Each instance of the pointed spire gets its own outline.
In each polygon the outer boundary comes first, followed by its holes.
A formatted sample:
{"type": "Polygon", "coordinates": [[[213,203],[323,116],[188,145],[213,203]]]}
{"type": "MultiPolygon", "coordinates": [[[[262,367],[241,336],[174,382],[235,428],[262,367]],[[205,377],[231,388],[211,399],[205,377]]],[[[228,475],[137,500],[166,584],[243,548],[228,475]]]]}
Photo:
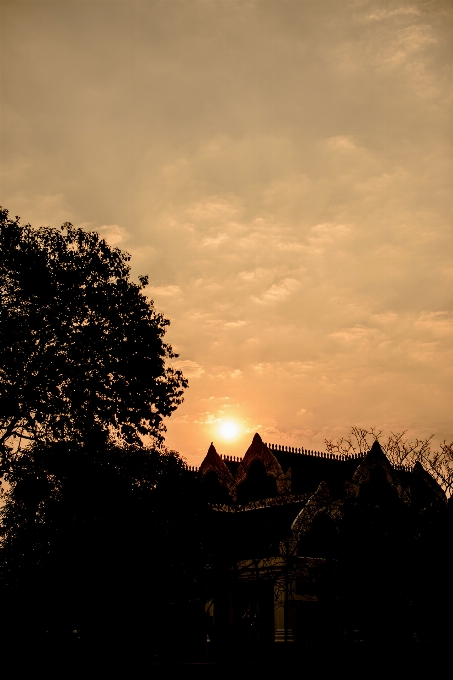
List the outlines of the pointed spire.
{"type": "Polygon", "coordinates": [[[381,461],[387,463],[390,467],[391,465],[386,455],[381,446],[377,440],[375,440],[370,450],[366,455],[365,458],[372,461],[381,461]]]}
{"type": "Polygon", "coordinates": [[[214,445],[212,441],[208,449],[207,456],[218,455],[214,445]]]}
{"type": "Polygon", "coordinates": [[[237,485],[241,484],[247,477],[249,468],[254,461],[258,460],[263,464],[267,475],[274,477],[277,481],[277,486],[284,477],[283,471],[274,453],[269,447],[264,444],[260,435],[255,433],[251,444],[244,456],[238,468],[235,479],[237,485]]]}
{"type": "Polygon", "coordinates": [[[375,440],[370,450],[370,453],[379,454],[383,454],[383,451],[381,446],[377,439],[375,440]]]}
{"type": "Polygon", "coordinates": [[[216,468],[220,464],[221,468],[224,464],[221,457],[218,453],[212,441],[206,455],[200,466],[200,471],[203,473],[212,467],[216,468]]]}

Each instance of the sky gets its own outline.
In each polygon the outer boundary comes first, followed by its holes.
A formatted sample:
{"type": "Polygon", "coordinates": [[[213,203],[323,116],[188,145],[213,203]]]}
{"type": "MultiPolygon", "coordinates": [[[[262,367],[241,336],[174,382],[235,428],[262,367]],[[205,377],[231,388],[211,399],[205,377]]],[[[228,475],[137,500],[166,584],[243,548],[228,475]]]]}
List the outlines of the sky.
{"type": "Polygon", "coordinates": [[[148,296],[171,323],[166,337],[180,357],[175,362],[189,380],[184,403],[167,422],[167,445],[196,465],[203,459],[211,440],[224,455],[243,455],[256,431],[269,443],[323,450],[325,440],[346,435],[351,426],[375,427],[387,433],[407,430],[407,436],[452,441],[453,246],[452,241],[452,98],[453,4],[448,0],[419,1],[351,0],[31,0],[1,1],[1,84],[0,203],[25,223],[57,227],[64,222],[100,232],[109,243],[131,253],[132,277],[149,274],[148,296]]]}

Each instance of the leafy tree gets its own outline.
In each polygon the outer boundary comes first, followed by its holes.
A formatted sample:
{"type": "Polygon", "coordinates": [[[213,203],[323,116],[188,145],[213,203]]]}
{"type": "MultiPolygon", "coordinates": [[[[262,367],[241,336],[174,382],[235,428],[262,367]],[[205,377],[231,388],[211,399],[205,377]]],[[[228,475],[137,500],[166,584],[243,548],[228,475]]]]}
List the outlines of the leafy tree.
{"type": "Polygon", "coordinates": [[[179,455],[163,446],[164,420],[181,402],[187,382],[180,372],[168,366],[167,361],[177,356],[163,339],[168,322],[145,296],[146,276],[136,284],[130,280],[129,255],[108,245],[99,235],[64,224],[60,230],[22,225],[0,209],[0,475],[5,483],[0,516],[0,601],[8,616],[2,618],[0,637],[20,646],[45,643],[45,639],[92,641],[97,646],[102,637],[118,647],[144,636],[159,642],[163,612],[190,612],[203,588],[204,548],[202,538],[204,506],[194,487],[195,481],[179,455]],[[140,437],[150,435],[150,446],[144,446],[140,437]]]}
{"type": "Polygon", "coordinates": [[[137,442],[139,435],[151,435],[161,442],[165,429],[163,421],[182,401],[183,389],[188,385],[181,372],[167,365],[165,361],[178,355],[162,340],[169,321],[156,311],[142,291],[149,281],[146,276],[139,277],[139,285],[130,280],[129,254],[108,245],[97,233],[83,231],[66,222],[59,230],[46,227],[34,229],[9,218],[7,209],[0,209],[0,444],[5,445],[15,438],[46,441],[79,440],[112,434],[129,443],[137,442]]]}

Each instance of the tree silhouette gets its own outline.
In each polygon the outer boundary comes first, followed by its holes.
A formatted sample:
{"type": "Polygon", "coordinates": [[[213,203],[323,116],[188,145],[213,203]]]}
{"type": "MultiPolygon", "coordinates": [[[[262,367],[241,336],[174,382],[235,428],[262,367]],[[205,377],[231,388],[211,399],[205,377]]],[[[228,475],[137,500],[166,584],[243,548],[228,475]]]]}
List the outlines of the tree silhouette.
{"type": "Polygon", "coordinates": [[[166,365],[166,361],[176,356],[163,337],[169,321],[156,311],[143,292],[148,280],[145,276],[139,277],[139,285],[130,280],[129,254],[108,245],[97,233],[83,231],[66,222],[60,230],[44,227],[34,229],[9,218],[7,210],[0,209],[0,320],[2,331],[0,338],[0,443],[4,445],[15,439],[44,441],[81,440],[98,435],[114,435],[127,442],[137,442],[139,435],[153,435],[159,442],[165,430],[163,421],[182,401],[182,393],[187,384],[181,372],[166,365]]]}
{"type": "Polygon", "coordinates": [[[185,622],[190,616],[193,633],[198,634],[204,624],[194,626],[194,620],[203,616],[199,603],[204,595],[204,564],[208,562],[204,539],[204,506],[194,485],[196,480],[176,453],[136,445],[82,444],[75,442],[35,442],[25,449],[10,468],[9,480],[11,485],[2,514],[2,547],[0,553],[0,597],[4,613],[0,626],[2,639],[12,648],[49,647],[53,654],[60,649],[65,655],[74,644],[107,656],[159,652],[168,644],[178,647],[189,637],[190,629],[185,622]],[[170,626],[188,628],[183,634],[167,634],[170,626]]]}
{"type": "Polygon", "coordinates": [[[163,444],[164,420],[180,404],[187,382],[181,373],[166,364],[177,356],[163,339],[168,323],[143,293],[148,277],[139,277],[138,285],[130,280],[129,254],[111,247],[95,233],[75,228],[67,222],[60,230],[19,225],[3,208],[0,212],[0,474],[3,483],[0,536],[0,599],[8,617],[2,617],[0,636],[12,647],[42,646],[50,639],[54,650],[77,641],[126,650],[142,643],[144,649],[163,641],[169,617],[180,624],[198,603],[205,560],[201,538],[203,505],[193,488],[193,478],[178,454],[168,451],[163,444]],[[148,436],[149,446],[143,446],[142,436],[148,436]]]}
{"type": "Polygon", "coordinates": [[[374,441],[378,441],[392,465],[408,468],[413,468],[417,462],[428,472],[429,472],[450,498],[453,492],[453,442],[443,441],[437,450],[432,448],[433,435],[423,439],[417,439],[411,440],[406,437],[406,431],[398,432],[392,432],[386,438],[382,438],[382,431],[373,427],[368,430],[360,427],[352,427],[347,436],[336,439],[325,439],[326,450],[329,454],[340,455],[347,457],[355,455],[364,455],[370,448],[374,441]]]}

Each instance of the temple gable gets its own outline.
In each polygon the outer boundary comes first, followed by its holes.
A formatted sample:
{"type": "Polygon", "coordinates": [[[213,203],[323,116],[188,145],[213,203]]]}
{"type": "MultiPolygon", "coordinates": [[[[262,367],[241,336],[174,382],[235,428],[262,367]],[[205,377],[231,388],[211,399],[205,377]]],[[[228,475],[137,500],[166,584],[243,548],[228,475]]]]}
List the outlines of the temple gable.
{"type": "Polygon", "coordinates": [[[200,475],[207,480],[212,480],[211,485],[215,484],[215,479],[219,485],[225,487],[233,500],[236,500],[237,491],[234,479],[230,471],[225,463],[217,452],[212,442],[207,453],[199,469],[200,475]]]}

